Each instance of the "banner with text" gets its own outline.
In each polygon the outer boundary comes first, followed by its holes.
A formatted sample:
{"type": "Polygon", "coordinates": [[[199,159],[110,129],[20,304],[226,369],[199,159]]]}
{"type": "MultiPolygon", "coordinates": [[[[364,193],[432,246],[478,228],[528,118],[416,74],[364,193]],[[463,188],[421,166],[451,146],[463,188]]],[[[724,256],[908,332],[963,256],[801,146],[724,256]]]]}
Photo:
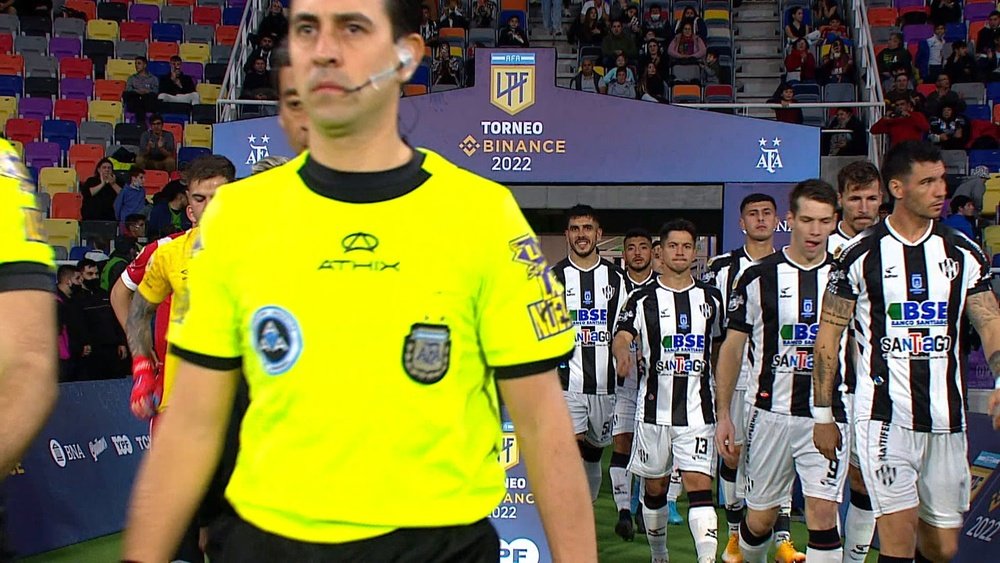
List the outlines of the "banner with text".
{"type": "Polygon", "coordinates": [[[1000,561],[1000,470],[1000,433],[993,430],[990,418],[986,415],[969,413],[968,418],[968,453],[972,478],[971,480],[970,511],[966,514],[964,524],[960,534],[958,555],[953,559],[953,563],[979,563],[987,561],[1000,561]]]}
{"type": "Polygon", "coordinates": [[[719,247],[721,254],[738,248],[744,244],[744,233],[740,226],[740,205],[744,198],[754,193],[763,193],[771,196],[775,199],[778,219],[774,242],[774,248],[779,249],[788,244],[790,237],[790,232],[786,218],[789,207],[789,195],[794,187],[794,183],[778,184],[746,183],[727,183],[724,188],[722,241],[719,247]]]}
{"type": "Polygon", "coordinates": [[[503,440],[499,460],[507,472],[507,493],[504,499],[494,510],[490,518],[500,537],[500,563],[551,563],[552,559],[530,485],[527,480],[526,469],[520,457],[520,452],[513,425],[504,409],[503,414],[503,440]]]}
{"type": "Polygon", "coordinates": [[[29,448],[21,462],[3,484],[6,492],[8,536],[12,547],[19,555],[28,555],[54,549],[120,531],[123,527],[133,480],[144,452],[149,446],[148,423],[139,421],[132,416],[128,401],[131,385],[128,379],[61,384],[59,398],[46,425],[29,448]]]}

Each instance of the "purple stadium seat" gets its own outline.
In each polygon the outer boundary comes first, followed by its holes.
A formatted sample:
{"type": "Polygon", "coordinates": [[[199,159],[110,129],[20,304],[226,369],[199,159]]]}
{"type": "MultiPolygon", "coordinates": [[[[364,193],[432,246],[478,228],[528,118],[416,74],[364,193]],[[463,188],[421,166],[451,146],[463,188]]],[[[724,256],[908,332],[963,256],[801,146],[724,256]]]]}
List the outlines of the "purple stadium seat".
{"type": "Polygon", "coordinates": [[[31,143],[27,143],[24,147],[25,161],[27,165],[39,170],[46,167],[58,167],[61,163],[61,148],[57,143],[45,142],[35,142],[31,143]]]}
{"type": "Polygon", "coordinates": [[[971,22],[976,21],[983,21],[988,19],[988,15],[996,8],[995,4],[990,3],[977,3],[969,4],[964,7],[964,19],[971,22]]]}
{"type": "Polygon", "coordinates": [[[83,100],[88,100],[94,98],[94,81],[88,78],[65,78],[60,81],[60,94],[61,98],[83,100]]]}
{"type": "Polygon", "coordinates": [[[51,118],[53,106],[53,102],[50,98],[28,97],[23,97],[19,100],[18,107],[18,112],[21,118],[35,119],[42,121],[51,118]]]}
{"type": "Polygon", "coordinates": [[[182,62],[182,71],[193,79],[196,85],[204,80],[204,67],[201,63],[193,62],[182,62]]]}
{"type": "Polygon", "coordinates": [[[934,32],[934,26],[931,24],[923,24],[919,25],[909,25],[903,28],[904,39],[908,43],[912,41],[920,41],[928,38],[932,36],[934,32]]]}
{"type": "Polygon", "coordinates": [[[50,55],[60,60],[66,57],[77,57],[81,56],[82,47],[82,43],[80,39],[71,37],[54,37],[49,40],[49,51],[50,55]]]}
{"type": "Polygon", "coordinates": [[[129,10],[129,20],[135,22],[147,23],[151,25],[159,22],[159,7],[155,5],[145,4],[132,4],[129,10]]]}
{"type": "Polygon", "coordinates": [[[920,7],[924,7],[925,5],[924,0],[895,0],[894,7],[898,10],[902,10],[903,8],[920,7]]]}

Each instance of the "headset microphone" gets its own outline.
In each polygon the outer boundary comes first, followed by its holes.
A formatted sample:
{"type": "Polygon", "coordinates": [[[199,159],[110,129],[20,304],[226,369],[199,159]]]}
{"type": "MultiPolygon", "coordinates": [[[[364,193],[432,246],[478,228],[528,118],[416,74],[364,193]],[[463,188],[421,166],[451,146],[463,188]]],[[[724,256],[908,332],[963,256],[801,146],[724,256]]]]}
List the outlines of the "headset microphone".
{"type": "Polygon", "coordinates": [[[344,88],[345,93],[355,93],[364,89],[370,86],[376,90],[379,90],[381,84],[403,69],[410,65],[412,61],[412,55],[409,50],[398,46],[396,50],[399,61],[396,65],[384,71],[370,75],[366,81],[357,86],[349,88],[344,88]]]}

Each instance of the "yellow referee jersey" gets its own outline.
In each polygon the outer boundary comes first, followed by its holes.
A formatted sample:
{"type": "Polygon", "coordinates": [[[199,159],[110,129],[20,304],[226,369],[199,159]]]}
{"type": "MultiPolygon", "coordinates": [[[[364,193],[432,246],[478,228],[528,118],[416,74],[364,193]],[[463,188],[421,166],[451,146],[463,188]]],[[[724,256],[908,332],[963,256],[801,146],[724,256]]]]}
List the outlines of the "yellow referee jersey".
{"type": "MultiPolygon", "coordinates": [[[[178,312],[186,308],[186,304],[180,303],[186,294],[183,290],[187,284],[188,268],[193,246],[198,237],[198,228],[194,227],[178,237],[160,244],[149,260],[149,264],[137,291],[150,303],[158,304],[163,302],[172,294],[176,296],[170,303],[170,327],[178,323],[181,319],[178,312]]],[[[168,403],[177,369],[177,359],[169,355],[164,359],[163,374],[163,396],[157,412],[163,412],[168,403]]]]}
{"type": "Polygon", "coordinates": [[[226,494],[241,517],[263,530],[302,541],[336,543],[378,536],[398,528],[461,525],[487,517],[505,493],[504,472],[497,459],[501,436],[494,378],[526,376],[552,369],[573,350],[574,336],[559,284],[545,262],[537,240],[508,189],[458,168],[433,152],[417,151],[408,166],[380,173],[342,173],[325,168],[304,154],[284,166],[220,188],[204,218],[189,275],[190,308],[169,335],[173,354],[211,369],[243,368],[252,398],[241,429],[241,450],[226,494]]]}
{"type": "Polygon", "coordinates": [[[15,150],[7,141],[0,139],[0,291],[34,289],[50,291],[55,288],[52,277],[54,264],[52,248],[48,245],[43,226],[43,215],[37,205],[32,182],[27,170],[21,162],[15,150]]]}

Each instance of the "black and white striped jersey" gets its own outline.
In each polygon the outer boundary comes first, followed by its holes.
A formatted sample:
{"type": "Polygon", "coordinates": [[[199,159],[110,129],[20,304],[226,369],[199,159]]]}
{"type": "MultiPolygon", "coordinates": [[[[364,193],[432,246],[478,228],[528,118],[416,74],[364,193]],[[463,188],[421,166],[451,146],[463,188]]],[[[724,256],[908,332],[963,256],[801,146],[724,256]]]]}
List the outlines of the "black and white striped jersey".
{"type": "MultiPolygon", "coordinates": [[[[630,399],[635,399],[638,393],[638,380],[640,369],[645,369],[641,356],[638,351],[637,343],[633,341],[634,362],[632,371],[627,377],[618,379],[618,386],[616,393],[619,399],[626,394],[630,395],[630,399]]],[[[628,274],[627,269],[625,279],[627,291],[630,296],[643,287],[657,284],[658,272],[651,270],[647,278],[641,282],[635,282],[628,274]]]]}
{"type": "MultiPolygon", "coordinates": [[[[848,328],[843,336],[839,353],[839,368],[844,386],[844,391],[849,394],[854,394],[856,387],[856,376],[853,358],[857,355],[858,349],[854,340],[853,329],[848,328]]],[[[838,222],[836,230],[830,236],[828,240],[828,250],[836,259],[853,237],[848,236],[841,227],[842,222],[838,222]]]]}
{"type": "MultiPolygon", "coordinates": [[[[813,390],[812,381],[814,344],[818,328],[823,296],[834,261],[828,254],[825,261],[807,269],[789,259],[786,249],[765,258],[749,268],[739,279],[728,304],[728,329],[747,333],[750,370],[746,400],[749,405],[779,414],[812,418],[813,390]]],[[[846,422],[846,412],[841,394],[836,392],[832,410],[837,421],[846,422]]]]}
{"type": "MultiPolygon", "coordinates": [[[[730,295],[739,276],[755,262],[747,253],[745,247],[741,247],[732,251],[715,257],[708,264],[702,280],[717,288],[720,292],[724,303],[728,303],[730,295]]],[[[736,386],[736,390],[746,390],[749,374],[749,363],[744,361],[736,386]]]]}
{"type": "Polygon", "coordinates": [[[841,222],[838,222],[836,229],[831,234],[828,239],[828,252],[834,256],[838,256],[838,251],[844,248],[851,239],[852,237],[848,236],[843,230],[841,226],[841,222]]]}
{"type": "Polygon", "coordinates": [[[570,316],[577,330],[575,350],[572,359],[559,371],[564,390],[595,395],[614,394],[616,385],[611,348],[611,330],[628,293],[625,280],[625,273],[617,266],[603,259],[587,270],[580,269],[567,257],[553,267],[554,272],[565,288],[565,297],[570,316]]]}
{"type": "Polygon", "coordinates": [[[980,249],[966,237],[936,221],[916,243],[907,242],[889,224],[891,218],[863,232],[839,255],[828,289],[836,295],[857,302],[851,326],[854,330],[858,349],[855,361],[858,377],[855,403],[856,419],[890,422],[915,431],[943,433],[958,432],[965,430],[965,376],[959,350],[959,330],[967,296],[990,290],[990,271],[988,261],[980,249]]]}
{"type": "Polygon", "coordinates": [[[644,368],[640,372],[636,419],[651,424],[678,426],[695,426],[715,423],[711,361],[712,341],[721,335],[725,307],[720,292],[708,283],[692,280],[691,286],[681,291],[670,289],[657,282],[640,288],[630,296],[618,319],[615,331],[624,331],[634,335],[644,368]]]}

